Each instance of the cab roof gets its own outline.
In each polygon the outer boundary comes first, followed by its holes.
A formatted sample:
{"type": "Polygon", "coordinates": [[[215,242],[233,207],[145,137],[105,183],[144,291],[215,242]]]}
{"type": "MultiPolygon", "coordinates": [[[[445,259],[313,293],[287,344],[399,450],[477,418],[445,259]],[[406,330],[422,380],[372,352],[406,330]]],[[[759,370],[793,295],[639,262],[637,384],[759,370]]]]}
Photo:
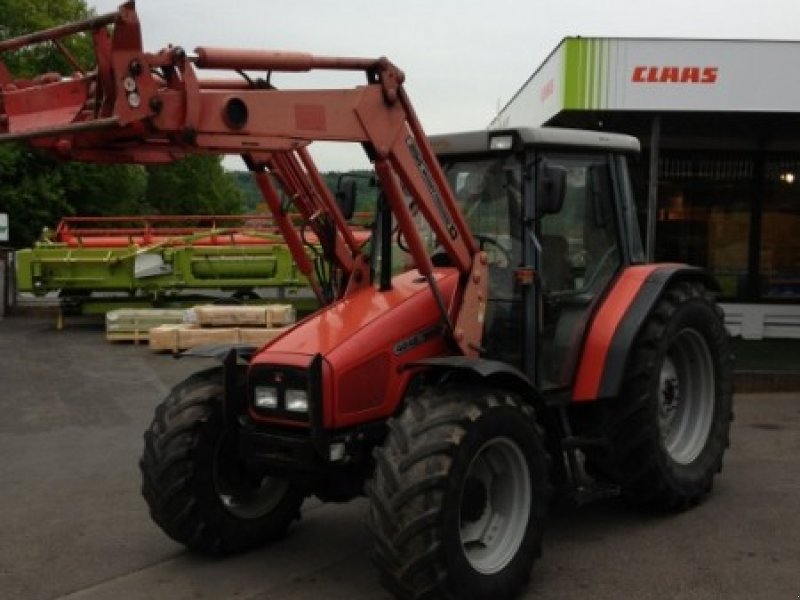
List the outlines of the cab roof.
{"type": "Polygon", "coordinates": [[[601,149],[630,153],[639,153],[641,143],[634,137],[622,134],[576,129],[548,127],[526,128],[471,131],[428,136],[436,155],[468,154],[483,153],[499,150],[490,150],[490,139],[511,135],[516,149],[520,146],[551,147],[601,149]]]}

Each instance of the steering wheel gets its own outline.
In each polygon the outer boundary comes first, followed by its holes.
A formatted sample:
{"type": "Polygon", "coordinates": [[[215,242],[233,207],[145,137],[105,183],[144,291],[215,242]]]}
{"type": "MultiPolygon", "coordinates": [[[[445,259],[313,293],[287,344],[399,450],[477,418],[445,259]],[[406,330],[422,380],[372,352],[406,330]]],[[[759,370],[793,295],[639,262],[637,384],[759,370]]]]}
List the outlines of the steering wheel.
{"type": "Polygon", "coordinates": [[[485,250],[485,245],[492,248],[486,251],[489,261],[489,265],[505,268],[511,267],[512,262],[512,258],[509,252],[494,238],[480,234],[475,234],[474,238],[478,241],[480,250],[485,250]]]}

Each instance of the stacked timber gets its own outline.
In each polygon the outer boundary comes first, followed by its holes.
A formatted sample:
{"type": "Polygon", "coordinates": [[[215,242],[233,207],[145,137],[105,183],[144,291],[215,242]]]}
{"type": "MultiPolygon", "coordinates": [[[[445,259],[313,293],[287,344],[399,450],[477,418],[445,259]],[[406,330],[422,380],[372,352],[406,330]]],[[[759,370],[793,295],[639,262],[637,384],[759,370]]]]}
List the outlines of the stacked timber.
{"type": "Polygon", "coordinates": [[[251,306],[225,306],[215,305],[199,306],[185,311],[184,323],[178,324],[165,324],[151,329],[149,333],[150,350],[176,352],[208,344],[243,344],[260,346],[275,338],[296,320],[296,314],[293,306],[286,304],[251,306]]]}
{"type": "Polygon", "coordinates": [[[182,309],[134,309],[128,308],[112,310],[106,313],[106,338],[110,341],[119,341],[148,342],[150,330],[161,325],[175,325],[184,323],[186,311],[182,309]]]}
{"type": "Polygon", "coordinates": [[[294,307],[289,304],[271,304],[269,305],[230,306],[218,305],[209,305],[197,306],[187,311],[186,322],[195,323],[203,327],[235,326],[248,326],[265,327],[284,326],[294,323],[296,316],[294,307]]]}

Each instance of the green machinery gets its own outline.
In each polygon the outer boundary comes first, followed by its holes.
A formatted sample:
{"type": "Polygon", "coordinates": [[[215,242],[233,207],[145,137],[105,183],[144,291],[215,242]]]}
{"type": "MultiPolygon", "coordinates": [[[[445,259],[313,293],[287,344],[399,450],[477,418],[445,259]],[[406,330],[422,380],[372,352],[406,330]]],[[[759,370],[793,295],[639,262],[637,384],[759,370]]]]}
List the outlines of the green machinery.
{"type": "MultiPolygon", "coordinates": [[[[292,302],[301,312],[315,308],[317,300],[307,292],[307,281],[298,270],[287,247],[267,216],[259,215],[225,216],[67,217],[61,221],[55,231],[45,231],[34,247],[18,251],[16,257],[17,288],[21,292],[30,292],[40,297],[58,291],[62,310],[68,314],[99,314],[113,308],[181,305],[208,300],[228,300],[254,302],[265,299],[292,302]]],[[[319,244],[311,235],[305,243],[312,258],[319,244]]],[[[368,232],[355,227],[356,234],[367,240],[368,232]]]]}

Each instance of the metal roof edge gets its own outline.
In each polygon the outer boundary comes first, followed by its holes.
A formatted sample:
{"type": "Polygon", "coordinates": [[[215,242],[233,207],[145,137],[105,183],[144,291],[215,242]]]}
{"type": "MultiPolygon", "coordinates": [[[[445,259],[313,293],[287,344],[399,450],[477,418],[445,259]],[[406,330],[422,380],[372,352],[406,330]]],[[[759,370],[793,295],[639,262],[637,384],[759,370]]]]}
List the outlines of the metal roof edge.
{"type": "Polygon", "coordinates": [[[527,79],[523,83],[513,95],[497,113],[487,127],[491,128],[498,118],[517,98],[527,86],[565,44],[567,40],[575,38],[573,36],[565,36],[553,49],[527,79]]]}
{"type": "Polygon", "coordinates": [[[592,36],[566,35],[560,41],[527,79],[523,82],[512,96],[494,116],[486,128],[491,129],[497,126],[498,119],[505,113],[536,78],[560,50],[569,42],[573,40],[623,42],[666,42],[689,43],[693,42],[702,43],[739,43],[753,45],[782,44],[800,46],[800,40],[778,39],[732,38],[704,38],[660,37],[618,36],[592,36]]]}

